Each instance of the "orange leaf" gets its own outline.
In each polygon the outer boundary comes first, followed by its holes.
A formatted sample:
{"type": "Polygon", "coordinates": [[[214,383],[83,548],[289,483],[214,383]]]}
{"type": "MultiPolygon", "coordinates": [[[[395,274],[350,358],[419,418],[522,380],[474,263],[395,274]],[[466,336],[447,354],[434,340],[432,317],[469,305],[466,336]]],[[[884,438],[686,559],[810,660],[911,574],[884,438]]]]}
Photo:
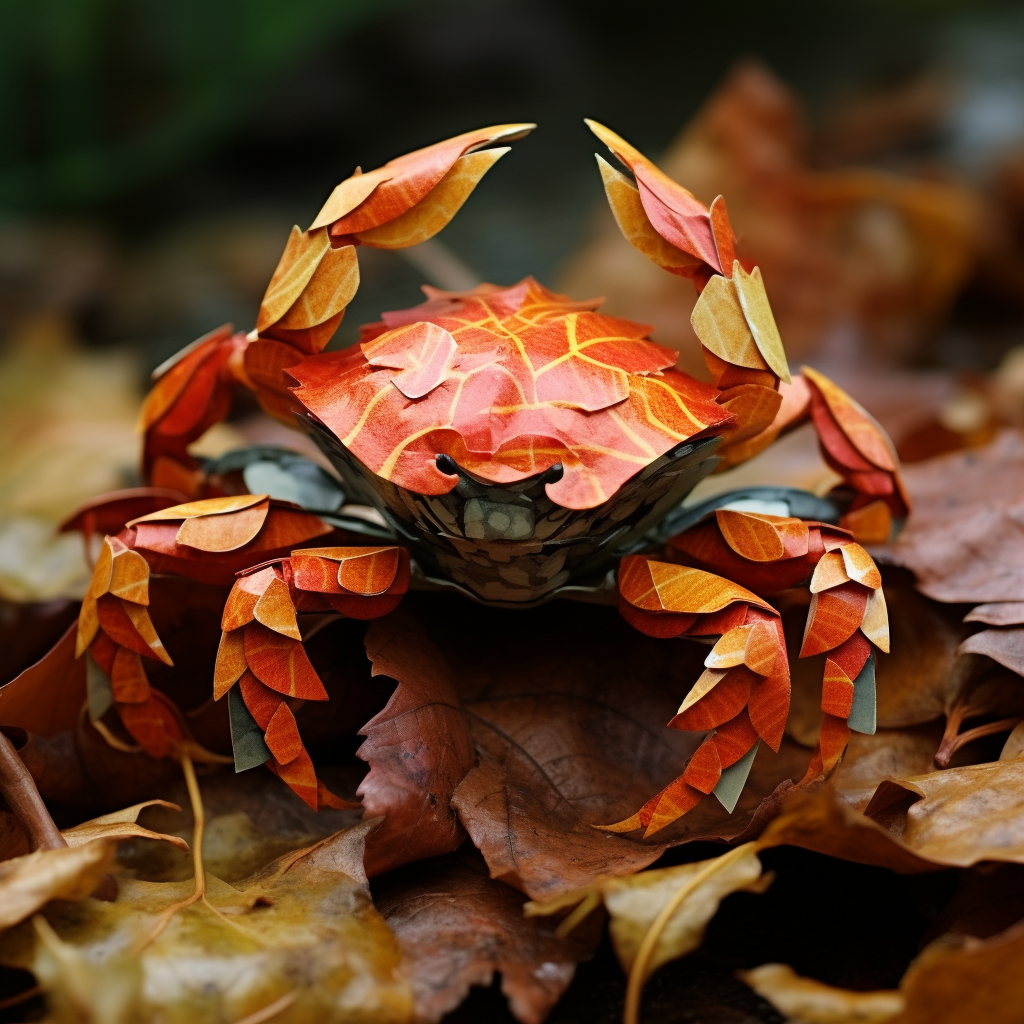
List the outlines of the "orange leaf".
{"type": "Polygon", "coordinates": [[[778,674],[755,680],[751,688],[747,711],[751,723],[758,733],[773,750],[778,751],[784,733],[786,721],[789,713],[791,691],[788,669],[784,659],[780,659],[781,663],[781,670],[778,674]]]}
{"type": "Polygon", "coordinates": [[[734,602],[742,601],[775,614],[772,606],[746,589],[708,572],[674,564],[654,561],[638,554],[622,559],[619,571],[619,591],[627,601],[642,610],[700,614],[719,611],[734,602]]]}
{"type": "Polygon", "coordinates": [[[828,378],[810,367],[802,366],[801,372],[816,388],[838,426],[855,449],[868,461],[882,470],[896,473],[897,461],[887,434],[868,412],[828,378]]]}
{"type": "Polygon", "coordinates": [[[185,732],[178,711],[160,691],[151,690],[147,700],[142,703],[117,704],[117,710],[122,722],[129,733],[151,757],[162,758],[174,755],[185,739],[185,732]]]}
{"type": "Polygon", "coordinates": [[[850,582],[812,595],[800,656],[805,657],[822,653],[836,647],[848,638],[859,627],[864,616],[869,591],[858,583],[850,582]]]}
{"type": "Polygon", "coordinates": [[[705,794],[710,794],[717,784],[721,776],[722,766],[717,748],[711,736],[704,741],[691,758],[682,776],[683,782],[705,794]]]}
{"type": "Polygon", "coordinates": [[[265,499],[255,505],[235,512],[206,516],[198,516],[185,519],[177,532],[176,539],[179,544],[209,552],[225,552],[235,550],[248,544],[260,533],[269,511],[269,501],[265,499]]]}
{"type": "Polygon", "coordinates": [[[120,703],[132,704],[145,702],[148,698],[151,689],[139,655],[120,646],[116,652],[110,672],[110,676],[114,700],[120,703]]]}
{"type": "Polygon", "coordinates": [[[727,363],[756,370],[766,370],[771,369],[759,350],[744,314],[739,295],[733,281],[720,275],[713,275],[700,295],[691,315],[691,324],[701,344],[717,357],[727,363]]]}
{"type": "Polygon", "coordinates": [[[854,693],[854,683],[839,666],[830,657],[826,661],[822,684],[821,708],[827,714],[846,719],[851,712],[854,693]]]}
{"type": "Polygon", "coordinates": [[[231,687],[247,669],[244,648],[244,633],[236,628],[235,630],[222,632],[218,648],[214,671],[213,691],[215,700],[219,700],[231,687]]]}
{"type": "Polygon", "coordinates": [[[235,512],[255,506],[269,497],[265,494],[252,495],[246,494],[204,499],[170,507],[145,515],[126,523],[130,527],[147,522],[159,522],[235,512]]]}
{"type": "Polygon", "coordinates": [[[860,627],[865,636],[884,653],[890,653],[890,633],[887,610],[883,589],[879,587],[868,594],[864,615],[860,627]]]}
{"type": "Polygon", "coordinates": [[[281,319],[297,300],[313,276],[320,262],[331,247],[327,230],[302,232],[296,225],[291,231],[284,250],[261,301],[256,328],[261,333],[281,319]]]}
{"type": "Polygon", "coordinates": [[[254,621],[244,627],[244,651],[249,668],[257,678],[272,689],[282,694],[313,700],[327,700],[328,696],[323,685],[309,661],[301,642],[275,632],[254,621]]]}
{"type": "Polygon", "coordinates": [[[716,520],[723,536],[730,548],[742,557],[751,561],[764,562],[801,556],[807,554],[809,533],[807,525],[799,519],[720,509],[716,511],[716,520]]]}
{"type": "Polygon", "coordinates": [[[314,811],[319,809],[319,792],[323,785],[317,781],[315,770],[308,752],[303,750],[288,763],[283,765],[274,760],[267,763],[268,767],[276,774],[314,811]]]}
{"type": "Polygon", "coordinates": [[[892,529],[892,514],[887,504],[881,500],[875,500],[857,509],[853,509],[842,516],[840,525],[851,532],[857,541],[864,544],[888,544],[892,529]]]}
{"type": "Polygon", "coordinates": [[[846,572],[851,580],[855,581],[874,590],[878,589],[882,585],[881,575],[873,560],[866,550],[858,543],[844,544],[840,549],[841,555],[844,561],[846,572]]]}
{"type": "Polygon", "coordinates": [[[113,553],[108,591],[116,596],[140,605],[149,605],[148,589],[149,585],[150,569],[142,555],[128,548],[115,538],[108,538],[107,543],[113,553]]]}
{"type": "Polygon", "coordinates": [[[399,249],[422,243],[436,234],[448,224],[468,198],[487,171],[508,151],[508,146],[462,155],[426,196],[402,214],[378,227],[354,233],[361,244],[384,249],[399,249]]]}
{"type": "Polygon", "coordinates": [[[407,399],[417,399],[425,396],[445,380],[457,349],[457,344],[453,336],[441,326],[427,322],[418,322],[388,332],[360,345],[369,365],[394,370],[389,379],[407,399]]]}
{"type": "Polygon", "coordinates": [[[701,731],[714,728],[734,718],[747,703],[755,677],[749,670],[742,666],[724,671],[706,670],[697,681],[681,705],[678,714],[667,724],[671,728],[687,731],[701,731]]]}
{"type": "Polygon", "coordinates": [[[100,624],[106,634],[119,645],[147,657],[152,657],[171,665],[170,659],[157,636],[144,606],[133,604],[108,594],[100,598],[96,605],[100,624]]]}
{"type": "Polygon", "coordinates": [[[292,761],[305,751],[293,713],[284,701],[281,701],[266,727],[265,740],[271,752],[278,763],[284,765],[292,761]]]}
{"type": "Polygon", "coordinates": [[[846,564],[839,550],[832,550],[825,553],[820,559],[815,567],[809,587],[811,593],[815,594],[849,582],[850,578],[846,570],[846,564]]]}
{"type": "Polygon", "coordinates": [[[295,608],[287,584],[273,575],[255,605],[253,614],[256,620],[271,629],[298,642],[302,639],[297,625],[295,608]]]}

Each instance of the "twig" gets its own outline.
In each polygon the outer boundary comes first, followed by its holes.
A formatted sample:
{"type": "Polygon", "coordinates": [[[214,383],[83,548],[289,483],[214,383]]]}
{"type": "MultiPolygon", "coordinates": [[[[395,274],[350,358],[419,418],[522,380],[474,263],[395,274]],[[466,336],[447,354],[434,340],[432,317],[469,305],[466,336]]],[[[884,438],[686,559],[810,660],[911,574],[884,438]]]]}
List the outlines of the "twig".
{"type": "Polygon", "coordinates": [[[34,780],[8,737],[0,731],[0,792],[26,833],[32,850],[52,850],[66,847],[67,843],[56,826],[39,793],[34,780]]]}
{"type": "Polygon", "coordinates": [[[0,1000],[0,1011],[8,1009],[39,995],[44,991],[42,986],[37,984],[11,996],[0,1000]]]}

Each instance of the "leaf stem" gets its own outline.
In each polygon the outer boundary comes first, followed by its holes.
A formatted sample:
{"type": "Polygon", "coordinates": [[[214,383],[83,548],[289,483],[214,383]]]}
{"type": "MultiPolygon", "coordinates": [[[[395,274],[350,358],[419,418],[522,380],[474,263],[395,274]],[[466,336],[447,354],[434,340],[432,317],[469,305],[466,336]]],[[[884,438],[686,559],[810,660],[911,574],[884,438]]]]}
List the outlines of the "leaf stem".
{"type": "Polygon", "coordinates": [[[746,854],[752,847],[756,849],[758,845],[755,841],[734,848],[713,861],[686,882],[663,907],[644,936],[630,970],[628,978],[623,1020],[624,1024],[639,1024],[639,1018],[642,990],[649,973],[649,964],[653,957],[658,940],[672,917],[685,900],[709,878],[726,865],[746,854]]]}
{"type": "Polygon", "coordinates": [[[34,780],[18,754],[14,745],[8,737],[0,731],[0,793],[25,831],[32,850],[50,850],[64,848],[67,844],[54,822],[40,795],[34,780]]]}
{"type": "Polygon", "coordinates": [[[189,897],[166,908],[151,931],[137,946],[135,950],[136,955],[158,938],[177,912],[202,899],[205,903],[205,871],[202,859],[202,843],[205,826],[205,813],[197,778],[192,760],[188,754],[181,753],[181,762],[194,820],[192,846],[195,885],[193,893],[189,897]]]}
{"type": "Polygon", "coordinates": [[[564,939],[587,917],[601,904],[601,894],[595,891],[588,894],[559,925],[555,931],[556,938],[564,939]]]}

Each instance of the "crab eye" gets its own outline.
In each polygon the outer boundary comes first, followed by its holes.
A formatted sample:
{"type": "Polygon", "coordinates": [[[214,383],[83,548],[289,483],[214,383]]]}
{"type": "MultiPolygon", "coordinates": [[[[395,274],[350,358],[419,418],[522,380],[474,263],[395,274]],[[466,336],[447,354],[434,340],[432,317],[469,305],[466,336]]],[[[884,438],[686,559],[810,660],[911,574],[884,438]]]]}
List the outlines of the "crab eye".
{"type": "Polygon", "coordinates": [[[436,455],[435,463],[438,471],[445,475],[454,475],[458,473],[458,468],[453,458],[449,455],[441,453],[436,455]]]}
{"type": "Polygon", "coordinates": [[[554,464],[540,476],[539,482],[545,484],[558,482],[562,477],[564,473],[564,468],[561,462],[554,464]]]}

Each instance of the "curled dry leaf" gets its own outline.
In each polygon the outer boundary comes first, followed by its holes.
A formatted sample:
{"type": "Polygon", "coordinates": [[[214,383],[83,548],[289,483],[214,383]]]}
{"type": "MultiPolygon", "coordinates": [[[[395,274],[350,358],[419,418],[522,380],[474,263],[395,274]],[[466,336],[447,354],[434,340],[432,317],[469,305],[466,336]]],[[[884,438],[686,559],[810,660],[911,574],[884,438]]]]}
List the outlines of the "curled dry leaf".
{"type": "MultiPolygon", "coordinates": [[[[161,931],[154,929],[162,914],[192,891],[193,882],[145,882],[121,875],[117,900],[109,904],[94,900],[74,906],[51,904],[44,912],[52,934],[45,948],[60,951],[43,974],[53,995],[52,1010],[67,1009],[54,1022],[101,1020],[107,988],[129,985],[123,996],[124,1020],[162,1020],[170,1024],[218,1024],[277,1008],[273,1021],[288,1024],[314,1020],[337,1022],[405,1022],[411,1018],[412,996],[400,973],[398,944],[371,902],[362,868],[363,840],[369,824],[361,824],[302,851],[290,853],[234,886],[207,874],[207,902],[195,902],[178,910],[161,931]],[[69,997],[81,958],[88,959],[98,984],[77,995],[92,1001],[70,1013],[76,1002],[69,997]]],[[[27,922],[0,938],[0,958],[5,964],[29,968],[36,961],[40,944],[27,922]]]]}
{"type": "Polygon", "coordinates": [[[856,992],[834,987],[798,975],[788,966],[781,964],[766,964],[751,970],[739,972],[738,976],[794,1024],[882,1024],[900,1013],[904,1006],[904,997],[897,991],[856,992]]]}
{"type": "Polygon", "coordinates": [[[866,815],[885,826],[901,844],[919,856],[938,864],[964,867],[986,860],[1024,863],[1024,760],[1014,759],[947,769],[907,779],[885,781],[879,787],[865,811],[866,815]]]}
{"type": "Polygon", "coordinates": [[[1019,922],[1004,932],[987,939],[947,936],[926,947],[910,967],[901,982],[901,991],[907,1000],[904,1012],[893,1019],[893,1024],[960,1024],[965,1021],[983,1021],[987,1024],[1018,1024],[1024,1004],[1024,973],[1020,969],[1024,951],[1024,923],[1019,922]]]}
{"type": "Polygon", "coordinates": [[[836,988],[797,975],[790,967],[772,963],[740,974],[741,978],[796,1024],[960,1024],[967,1021],[983,1021],[987,1024],[1019,1024],[1024,997],[1024,974],[1019,969],[1024,952],[1024,923],[1019,922],[1003,932],[984,940],[962,935],[946,935],[927,946],[905,972],[898,991],[857,992],[836,988]]]}
{"type": "Polygon", "coordinates": [[[988,657],[1019,675],[1024,675],[1024,628],[997,628],[984,630],[968,637],[959,647],[958,654],[980,654],[988,657]]]}
{"type": "Polygon", "coordinates": [[[864,811],[879,785],[887,778],[904,779],[928,773],[934,769],[934,755],[941,739],[942,729],[938,721],[924,725],[903,729],[881,729],[872,735],[853,733],[842,761],[830,778],[830,782],[840,796],[855,809],[864,811]]]}
{"type": "Polygon", "coordinates": [[[152,807],[159,807],[174,811],[180,811],[180,807],[167,801],[156,799],[142,802],[127,808],[104,815],[65,830],[61,833],[69,847],[77,847],[98,839],[119,839],[140,838],[165,841],[187,853],[189,849],[188,843],[179,836],[153,831],[138,824],[138,817],[143,810],[152,807]]]}
{"type": "Polygon", "coordinates": [[[436,1022],[462,1002],[471,986],[489,987],[496,971],[501,974],[501,988],[516,1019],[524,1024],[540,1024],[572,980],[576,961],[589,957],[600,933],[593,928],[581,928],[566,939],[556,938],[554,922],[523,916],[524,897],[517,890],[488,877],[486,866],[475,857],[460,855],[417,864],[386,876],[374,885],[374,901],[402,948],[403,968],[413,989],[417,1022],[436,1022]]]}
{"type": "Polygon", "coordinates": [[[763,876],[756,843],[747,843],[713,859],[641,872],[625,878],[604,876],[595,879],[590,885],[553,900],[526,904],[528,916],[549,916],[579,907],[582,913],[603,903],[610,917],[609,932],[619,961],[625,972],[631,971],[653,925],[676,898],[684,897],[662,923],[652,949],[646,954],[641,974],[643,982],[661,965],[699,948],[706,928],[725,896],[738,891],[762,892],[771,881],[771,876],[763,876]]]}
{"type": "Polygon", "coordinates": [[[113,861],[116,843],[112,840],[100,839],[76,846],[51,850],[41,850],[0,862],[0,929],[9,928],[23,920],[53,899],[80,900],[92,893],[107,873],[113,861]]]}

